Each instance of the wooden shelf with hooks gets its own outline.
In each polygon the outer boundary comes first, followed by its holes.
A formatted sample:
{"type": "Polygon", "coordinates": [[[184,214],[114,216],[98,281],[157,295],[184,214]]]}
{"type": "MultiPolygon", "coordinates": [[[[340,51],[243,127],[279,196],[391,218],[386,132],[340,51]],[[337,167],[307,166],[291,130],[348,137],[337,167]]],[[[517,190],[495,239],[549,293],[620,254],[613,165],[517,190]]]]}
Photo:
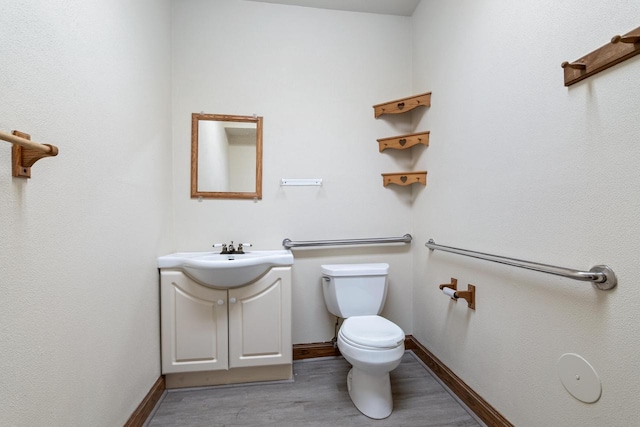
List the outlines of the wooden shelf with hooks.
{"type": "Polygon", "coordinates": [[[561,65],[564,71],[564,85],[569,86],[607,69],[640,53],[640,27],[639,27],[622,36],[617,35],[612,38],[611,42],[584,56],[572,62],[563,62],[561,65]]]}
{"type": "Polygon", "coordinates": [[[383,103],[374,105],[374,117],[377,118],[384,114],[398,114],[407,112],[421,106],[429,107],[431,102],[431,92],[421,94],[383,103]]]}
{"type": "Polygon", "coordinates": [[[416,171],[412,172],[383,173],[382,172],[383,180],[383,184],[386,188],[389,184],[394,184],[402,186],[405,186],[418,183],[426,186],[427,171],[416,171]]]}
{"type": "Polygon", "coordinates": [[[42,158],[56,156],[58,153],[58,147],[48,144],[41,144],[30,140],[30,135],[26,133],[14,130],[11,135],[0,131],[0,139],[9,142],[13,144],[12,151],[12,177],[31,178],[31,167],[34,163],[42,158]]]}
{"type": "Polygon", "coordinates": [[[377,140],[379,144],[379,151],[381,152],[388,148],[397,149],[401,150],[410,148],[416,145],[421,144],[427,146],[429,145],[429,137],[430,131],[408,134],[386,138],[382,138],[377,140]]]}

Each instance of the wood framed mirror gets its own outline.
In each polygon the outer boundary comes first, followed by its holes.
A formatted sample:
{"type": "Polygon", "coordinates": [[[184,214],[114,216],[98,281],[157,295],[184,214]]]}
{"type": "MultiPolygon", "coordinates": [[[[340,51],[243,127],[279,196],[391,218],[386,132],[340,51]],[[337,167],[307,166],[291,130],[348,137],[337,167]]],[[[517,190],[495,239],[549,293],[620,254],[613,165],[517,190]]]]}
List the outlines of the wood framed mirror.
{"type": "Polygon", "coordinates": [[[254,199],[262,199],[262,117],[193,113],[192,118],[191,143],[191,198],[254,199]]]}

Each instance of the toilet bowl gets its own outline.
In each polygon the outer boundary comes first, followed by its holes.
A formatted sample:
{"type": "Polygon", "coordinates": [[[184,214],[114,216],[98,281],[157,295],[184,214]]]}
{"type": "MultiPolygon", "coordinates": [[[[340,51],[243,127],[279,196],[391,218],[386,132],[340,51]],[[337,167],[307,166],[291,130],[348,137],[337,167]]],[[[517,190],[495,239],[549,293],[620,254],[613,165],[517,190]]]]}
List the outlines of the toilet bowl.
{"type": "Polygon", "coordinates": [[[352,401],[358,410],[368,417],[376,419],[382,419],[387,417],[392,413],[393,405],[390,380],[390,372],[398,366],[404,353],[404,333],[397,325],[379,316],[356,316],[345,320],[338,334],[338,347],[342,355],[352,366],[347,377],[347,383],[348,391],[352,401]]]}
{"type": "Polygon", "coordinates": [[[328,310],[333,314],[345,319],[338,333],[337,340],[338,347],[342,355],[352,366],[347,378],[347,384],[350,398],[358,410],[370,418],[379,419],[388,417],[392,413],[393,405],[389,373],[399,365],[404,352],[404,333],[400,327],[379,315],[386,300],[388,264],[353,264],[323,265],[323,293],[328,310]]]}

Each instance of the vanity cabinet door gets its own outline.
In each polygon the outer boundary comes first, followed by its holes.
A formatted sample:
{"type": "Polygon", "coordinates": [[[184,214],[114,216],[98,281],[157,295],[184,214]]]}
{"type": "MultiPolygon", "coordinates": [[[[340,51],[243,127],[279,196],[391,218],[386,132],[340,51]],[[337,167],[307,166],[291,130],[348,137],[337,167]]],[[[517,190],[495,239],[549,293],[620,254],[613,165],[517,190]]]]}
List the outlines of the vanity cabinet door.
{"type": "Polygon", "coordinates": [[[162,271],[161,276],[161,302],[162,374],[184,372],[228,369],[228,354],[227,291],[208,288],[195,282],[179,271],[162,271]]]}
{"type": "Polygon", "coordinates": [[[229,364],[231,368],[239,367],[290,364],[292,363],[291,316],[291,267],[274,267],[267,274],[251,285],[229,290],[229,364]]]}

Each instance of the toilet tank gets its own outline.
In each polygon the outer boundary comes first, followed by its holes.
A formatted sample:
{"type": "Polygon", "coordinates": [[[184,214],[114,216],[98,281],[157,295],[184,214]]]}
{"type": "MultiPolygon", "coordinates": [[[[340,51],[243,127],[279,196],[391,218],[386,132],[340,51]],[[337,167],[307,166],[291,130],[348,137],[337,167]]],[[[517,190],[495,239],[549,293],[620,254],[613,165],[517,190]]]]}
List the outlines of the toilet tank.
{"type": "Polygon", "coordinates": [[[381,314],[385,301],[387,292],[387,278],[389,265],[385,263],[372,263],[368,264],[342,264],[322,265],[321,270],[323,278],[322,285],[325,302],[329,312],[339,317],[346,318],[354,316],[373,315],[381,314]]]}

